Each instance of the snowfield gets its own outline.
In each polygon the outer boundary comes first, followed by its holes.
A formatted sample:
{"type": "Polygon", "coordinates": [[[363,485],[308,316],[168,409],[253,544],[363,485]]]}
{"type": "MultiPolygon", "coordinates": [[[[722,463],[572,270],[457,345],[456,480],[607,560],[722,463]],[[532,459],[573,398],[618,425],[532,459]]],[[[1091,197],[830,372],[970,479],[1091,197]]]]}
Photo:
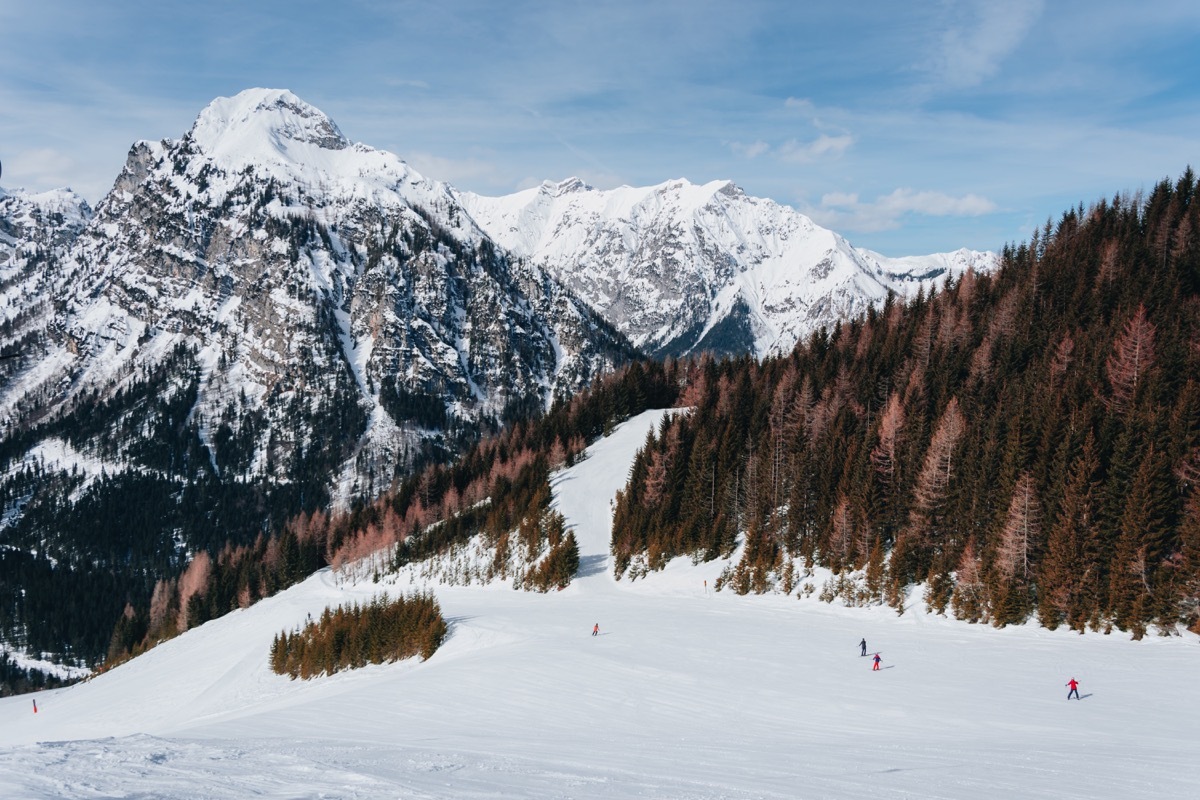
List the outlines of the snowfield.
{"type": "Polygon", "coordinates": [[[1200,738],[1200,693],[1194,684],[1200,649],[1193,635],[1130,642],[1125,634],[1083,636],[1029,626],[999,630],[926,615],[917,600],[902,617],[889,608],[850,609],[792,596],[743,597],[707,592],[724,564],[693,565],[684,558],[645,580],[615,582],[607,565],[610,499],[626,478],[632,456],[663,412],[648,412],[590,448],[589,457],[555,477],[556,502],[576,531],[582,553],[582,572],[567,590],[546,595],[517,592],[509,586],[433,587],[451,627],[446,644],[428,661],[377,666],[307,682],[276,676],[266,666],[271,638],[331,605],[408,587],[367,582],[344,586],[327,570],[284,593],[191,631],[116,669],[72,688],[0,700],[0,797],[6,798],[605,798],[1180,798],[1197,796],[1194,771],[1200,738]],[[884,659],[879,673],[858,652],[861,637],[884,659]],[[1065,682],[1077,677],[1083,700],[1067,702],[1065,682]]]}

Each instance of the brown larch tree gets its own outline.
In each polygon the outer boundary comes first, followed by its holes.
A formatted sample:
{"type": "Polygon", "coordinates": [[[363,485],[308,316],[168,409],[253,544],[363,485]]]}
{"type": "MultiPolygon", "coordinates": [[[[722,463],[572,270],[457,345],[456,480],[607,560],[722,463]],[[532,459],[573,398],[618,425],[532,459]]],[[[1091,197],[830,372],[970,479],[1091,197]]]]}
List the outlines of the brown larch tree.
{"type": "Polygon", "coordinates": [[[1135,401],[1138,388],[1145,380],[1145,375],[1155,362],[1155,326],[1148,320],[1144,304],[1140,304],[1114,343],[1113,351],[1106,362],[1106,370],[1112,392],[1107,400],[1110,407],[1119,414],[1130,410],[1135,401]]]}

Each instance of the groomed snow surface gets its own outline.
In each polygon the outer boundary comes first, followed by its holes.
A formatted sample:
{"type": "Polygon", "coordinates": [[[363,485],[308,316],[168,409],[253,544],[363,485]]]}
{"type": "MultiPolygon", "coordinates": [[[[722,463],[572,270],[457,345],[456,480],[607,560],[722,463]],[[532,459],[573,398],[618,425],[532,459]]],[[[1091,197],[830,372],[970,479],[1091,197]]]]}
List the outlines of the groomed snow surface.
{"type": "Polygon", "coordinates": [[[591,449],[588,458],[555,478],[556,501],[581,539],[582,574],[563,592],[545,595],[516,592],[510,587],[433,587],[451,627],[447,643],[428,661],[377,666],[307,682],[276,676],[266,666],[271,638],[331,605],[405,588],[368,583],[342,587],[327,570],[282,594],[204,625],[84,685],[0,700],[0,798],[685,798],[1196,798],[1194,769],[1200,740],[1200,696],[1195,681],[1200,649],[1193,635],[1132,642],[1123,634],[1083,636],[1029,626],[999,630],[928,616],[915,606],[899,618],[890,608],[848,609],[805,598],[707,593],[722,565],[694,565],[684,559],[638,583],[615,582],[607,565],[609,505],[649,427],[662,416],[653,411],[627,423],[591,449]],[[864,636],[884,668],[873,673],[857,644],[864,636]],[[1080,680],[1082,701],[1065,700],[1070,677],[1080,680]]]}

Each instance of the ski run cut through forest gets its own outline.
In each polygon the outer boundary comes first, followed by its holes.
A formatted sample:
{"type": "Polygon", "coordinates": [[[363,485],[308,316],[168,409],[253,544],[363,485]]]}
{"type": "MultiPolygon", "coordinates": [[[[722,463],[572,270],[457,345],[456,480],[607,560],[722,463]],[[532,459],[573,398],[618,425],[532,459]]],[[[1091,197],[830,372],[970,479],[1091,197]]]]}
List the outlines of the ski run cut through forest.
{"type": "MultiPolygon", "coordinates": [[[[635,453],[665,412],[642,413],[594,444],[577,464],[553,476],[554,503],[578,538],[582,567],[569,588],[548,594],[514,591],[509,583],[465,587],[430,584],[409,573],[356,583],[328,568],[278,595],[200,626],[115,669],[68,688],[0,700],[0,797],[9,798],[541,798],[1181,798],[1194,796],[1200,696],[1194,688],[1198,650],[1194,635],[1144,638],[1043,629],[1034,623],[997,629],[929,614],[915,589],[901,616],[891,607],[847,608],[808,596],[744,596],[711,590],[726,561],[695,565],[684,557],[638,581],[614,580],[609,552],[612,499],[625,482],[635,453]],[[277,676],[268,668],[271,639],[332,607],[415,591],[433,591],[450,626],[445,644],[429,659],[373,666],[306,681],[277,676]],[[1078,680],[1080,700],[1066,699],[1071,678],[1078,680]]],[[[819,570],[808,579],[819,585],[828,576],[819,570]]]]}

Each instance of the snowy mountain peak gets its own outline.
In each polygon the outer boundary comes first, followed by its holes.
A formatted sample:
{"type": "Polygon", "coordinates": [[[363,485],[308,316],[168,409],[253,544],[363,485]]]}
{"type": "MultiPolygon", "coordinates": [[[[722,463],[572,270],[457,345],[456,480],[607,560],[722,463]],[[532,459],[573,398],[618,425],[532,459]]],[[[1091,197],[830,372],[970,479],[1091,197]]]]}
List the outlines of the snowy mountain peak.
{"type": "Polygon", "coordinates": [[[35,209],[47,214],[57,214],[71,221],[85,221],[91,214],[90,207],[84,198],[68,187],[33,193],[18,188],[8,189],[0,186],[0,201],[9,201],[14,207],[18,204],[35,209]]]}
{"type": "Polygon", "coordinates": [[[191,137],[202,150],[214,157],[225,155],[248,161],[259,159],[302,160],[313,150],[344,150],[352,145],[331,118],[287,90],[254,88],[245,90],[232,97],[217,98],[200,113],[190,133],[191,137]]]}
{"type": "Polygon", "coordinates": [[[542,185],[543,190],[548,194],[554,197],[558,197],[578,192],[582,192],[595,191],[593,187],[578,177],[574,176],[556,183],[552,181],[545,181],[542,185]]]}
{"type": "MultiPolygon", "coordinates": [[[[593,313],[532,265],[515,265],[487,242],[444,184],[425,179],[391,153],[348,141],[329,117],[286,90],[253,89],[211,102],[182,139],[138,143],[131,149],[125,168],[98,209],[51,214],[15,193],[0,197],[0,324],[16,318],[41,327],[0,330],[0,347],[15,348],[23,337],[38,340],[41,368],[0,385],[0,422],[26,414],[19,405],[45,382],[106,391],[121,381],[157,380],[178,387],[195,377],[195,399],[186,411],[215,475],[276,480],[265,453],[281,441],[278,429],[289,427],[287,446],[312,454],[316,435],[293,420],[300,406],[313,430],[337,426],[339,435],[321,435],[328,461],[345,466],[333,477],[340,498],[363,492],[361,465],[391,475],[424,440],[440,436],[447,419],[486,420],[564,399],[630,356],[629,346],[593,313]],[[245,436],[241,451],[209,436],[222,425],[245,436]],[[162,366],[177,350],[194,362],[181,369],[162,366]],[[54,255],[54,292],[46,292],[46,253],[54,255]],[[335,407],[345,418],[330,424],[335,407]]],[[[69,409],[79,395],[73,393],[52,400],[69,409]]],[[[113,462],[128,441],[113,436],[113,462]]]]}

